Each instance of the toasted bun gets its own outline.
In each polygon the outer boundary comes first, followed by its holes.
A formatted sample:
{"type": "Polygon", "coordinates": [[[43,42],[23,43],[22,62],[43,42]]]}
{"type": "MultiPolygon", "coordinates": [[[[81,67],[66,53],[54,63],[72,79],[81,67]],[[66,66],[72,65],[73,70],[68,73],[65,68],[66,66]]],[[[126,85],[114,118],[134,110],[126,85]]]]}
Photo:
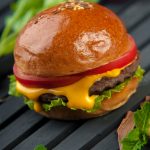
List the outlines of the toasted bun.
{"type": "Polygon", "coordinates": [[[98,67],[111,61],[121,56],[129,50],[129,39],[125,28],[123,24],[117,16],[110,10],[100,5],[96,4],[91,4],[93,8],[87,8],[79,10],[68,9],[62,10],[57,12],[61,6],[61,5],[44,11],[32,19],[24,28],[20,34],[17,40],[15,50],[15,63],[18,68],[25,74],[44,77],[53,76],[61,76],[79,73],[98,67]]]}
{"type": "Polygon", "coordinates": [[[87,113],[81,110],[72,110],[66,107],[61,107],[53,108],[51,111],[47,112],[44,111],[40,112],[39,113],[49,118],[51,118],[63,120],[74,120],[87,119],[96,117],[101,116],[111,111],[120,107],[126,103],[129,99],[130,96],[134,93],[135,93],[137,87],[139,82],[139,79],[135,78],[133,78],[128,84],[121,92],[113,94],[111,98],[109,99],[104,100],[101,105],[101,109],[93,113],[87,113]]]}

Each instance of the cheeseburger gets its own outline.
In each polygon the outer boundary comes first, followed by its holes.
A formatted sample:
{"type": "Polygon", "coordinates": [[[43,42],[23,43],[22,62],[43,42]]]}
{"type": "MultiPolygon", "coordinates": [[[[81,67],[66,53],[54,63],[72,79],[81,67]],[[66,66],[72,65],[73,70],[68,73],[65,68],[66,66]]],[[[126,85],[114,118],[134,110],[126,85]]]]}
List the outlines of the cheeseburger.
{"type": "Polygon", "coordinates": [[[10,93],[16,95],[20,95],[25,98],[25,102],[30,108],[43,115],[50,118],[69,120],[74,120],[91,118],[103,115],[113,110],[118,108],[126,103],[131,95],[135,92],[138,85],[143,75],[143,71],[139,65],[139,55],[136,44],[132,36],[128,34],[123,24],[117,16],[110,10],[98,4],[79,1],[72,2],[66,2],[42,12],[33,18],[23,29],[17,39],[14,54],[15,61],[14,68],[14,73],[15,77],[11,77],[10,93]]]}

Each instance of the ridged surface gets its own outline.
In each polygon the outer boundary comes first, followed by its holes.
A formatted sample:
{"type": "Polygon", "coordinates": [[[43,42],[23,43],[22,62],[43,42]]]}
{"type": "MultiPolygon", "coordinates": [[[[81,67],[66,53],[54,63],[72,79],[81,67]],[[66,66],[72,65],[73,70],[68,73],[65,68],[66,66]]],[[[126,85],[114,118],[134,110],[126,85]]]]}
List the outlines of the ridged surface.
{"type": "MultiPolygon", "coordinates": [[[[150,1],[144,0],[127,0],[118,0],[114,1],[106,0],[105,1],[104,5],[107,6],[119,14],[127,26],[130,32],[135,38],[139,48],[141,55],[141,66],[146,70],[144,78],[137,92],[130,100],[126,105],[119,109],[105,116],[90,120],[74,122],[74,121],[69,122],[61,121],[49,120],[41,117],[26,108],[22,102],[21,98],[15,98],[7,95],[8,81],[6,77],[12,70],[7,69],[9,64],[5,63],[10,59],[6,58],[0,59],[0,63],[2,63],[2,69],[0,69],[1,78],[0,81],[0,100],[5,100],[7,101],[0,105],[0,141],[1,149],[11,150],[12,149],[16,150],[20,150],[34,149],[35,146],[39,144],[43,144],[50,149],[60,150],[64,150],[68,149],[75,150],[81,149],[82,150],[108,150],[112,149],[114,150],[118,150],[118,146],[116,130],[122,119],[128,110],[136,110],[143,99],[146,95],[150,95],[150,63],[149,59],[150,53],[150,32],[149,28],[150,24],[150,1]]],[[[150,150],[150,145],[146,145],[144,150],[150,150]]],[[[1,13],[0,16],[1,19],[1,13]]]]}

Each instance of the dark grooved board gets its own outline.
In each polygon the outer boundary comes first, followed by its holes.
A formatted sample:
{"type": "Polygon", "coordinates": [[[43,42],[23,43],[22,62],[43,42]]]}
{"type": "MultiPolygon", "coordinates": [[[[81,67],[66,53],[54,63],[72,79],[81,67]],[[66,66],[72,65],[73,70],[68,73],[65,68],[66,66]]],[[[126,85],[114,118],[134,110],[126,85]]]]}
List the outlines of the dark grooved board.
{"type": "MultiPolygon", "coordinates": [[[[140,84],[144,86],[146,85],[149,85],[150,83],[150,71],[144,76],[143,82],[140,84]]],[[[149,89],[150,89],[150,88],[149,87],[149,89]]]]}
{"type": "Polygon", "coordinates": [[[5,16],[10,14],[10,10],[8,11],[9,10],[4,10],[2,14],[0,11],[0,34],[4,26],[5,22],[5,16]]]}
{"type": "Polygon", "coordinates": [[[136,27],[138,28],[133,29],[133,31],[131,33],[134,37],[136,41],[138,46],[140,46],[148,42],[146,41],[149,41],[150,43],[150,29],[149,31],[150,27],[150,16],[138,26],[136,27]]]}
{"type": "Polygon", "coordinates": [[[7,56],[2,57],[4,58],[0,58],[0,76],[8,76],[6,75],[11,74],[13,69],[12,70],[13,63],[14,65],[13,55],[9,55],[7,56]]]}
{"type": "Polygon", "coordinates": [[[34,127],[35,128],[36,128],[36,124],[38,124],[40,120],[41,122],[42,117],[29,110],[28,110],[19,117],[0,132],[0,138],[1,136],[0,145],[1,149],[6,148],[11,148],[13,144],[16,143],[15,140],[16,140],[20,137],[20,141],[21,140],[21,136],[27,132],[28,131],[29,133],[33,131],[32,130],[34,131],[34,129],[32,129],[30,132],[30,129],[34,127]],[[12,145],[12,141],[13,143],[12,145]]]}
{"type": "Polygon", "coordinates": [[[112,146],[113,150],[118,150],[118,142],[115,140],[112,139],[117,139],[117,135],[115,131],[114,131],[111,133],[99,143],[92,148],[92,150],[102,150],[100,149],[105,150],[110,150],[110,146],[111,148],[112,146]]]}
{"type": "Polygon", "coordinates": [[[140,55],[141,59],[140,57],[141,61],[141,65],[142,67],[148,69],[146,70],[150,69],[150,42],[147,46],[142,49],[141,56],[140,55]]]}
{"type": "MultiPolygon", "coordinates": [[[[114,11],[122,18],[130,32],[134,36],[137,43],[139,47],[141,54],[141,66],[146,69],[146,73],[144,79],[141,84],[136,94],[132,97],[128,103],[121,108],[105,116],[90,120],[85,121],[73,122],[58,121],[45,119],[44,118],[29,110],[24,105],[20,98],[9,97],[7,98],[8,83],[8,79],[5,77],[12,72],[12,66],[13,62],[12,55],[6,57],[0,58],[0,98],[3,98],[6,102],[0,105],[0,150],[5,148],[7,150],[15,149],[16,150],[32,150],[38,144],[42,144],[46,145],[49,149],[62,150],[76,150],[80,149],[86,150],[90,149],[97,150],[118,150],[118,144],[117,140],[116,129],[125,114],[128,110],[135,110],[139,107],[139,103],[143,100],[144,96],[150,95],[150,29],[149,31],[150,23],[150,1],[146,0],[107,0],[103,0],[102,3],[114,11]]],[[[4,16],[9,13],[8,6],[8,2],[12,0],[6,0],[0,3],[0,20],[4,20],[4,16]]],[[[143,150],[150,150],[150,145],[147,145],[143,150]]],[[[5,23],[0,23],[0,31],[4,24],[5,23]]]]}
{"type": "Polygon", "coordinates": [[[150,15],[150,5],[148,1],[146,0],[138,0],[135,6],[134,2],[132,5],[128,6],[128,8],[120,14],[119,15],[122,19],[128,28],[129,29],[136,27],[134,26],[139,24],[137,24],[137,23],[144,19],[144,17],[146,17],[150,15]],[[139,11],[143,13],[139,13],[137,14],[138,10],[139,11]]]}
{"type": "Polygon", "coordinates": [[[8,91],[9,85],[8,87],[9,81],[7,77],[0,79],[0,98],[3,98],[7,96],[8,95],[8,91]]]}
{"type": "Polygon", "coordinates": [[[49,121],[48,123],[43,126],[33,134],[21,143],[16,147],[15,146],[14,150],[33,149],[36,145],[40,143],[45,145],[49,145],[49,148],[51,148],[56,145],[59,141],[66,137],[70,132],[80,125],[80,123],[76,122],[77,123],[72,122],[56,121],[49,121]],[[48,136],[45,136],[46,135],[48,136]]]}
{"type": "MultiPolygon", "coordinates": [[[[14,55],[7,55],[9,56],[5,56],[1,58],[0,59],[0,65],[1,63],[0,68],[0,77],[3,76],[7,76],[8,74],[12,74],[12,69],[13,71],[12,67],[14,63],[13,56],[14,55]]],[[[0,79],[1,81],[1,77],[0,79]]]]}
{"type": "Polygon", "coordinates": [[[4,124],[7,120],[11,120],[9,119],[18,112],[25,106],[21,98],[11,97],[7,97],[9,98],[5,99],[6,102],[4,104],[0,105],[0,126],[3,122],[4,124]]]}
{"type": "MultiPolygon", "coordinates": [[[[103,4],[104,2],[104,6],[105,5],[116,13],[118,13],[122,11],[126,8],[131,4],[132,6],[133,1],[131,0],[120,0],[122,1],[118,0],[113,1],[115,0],[106,0],[108,1],[103,0],[102,3],[103,4]]],[[[138,0],[134,0],[136,1],[138,0]]]]}

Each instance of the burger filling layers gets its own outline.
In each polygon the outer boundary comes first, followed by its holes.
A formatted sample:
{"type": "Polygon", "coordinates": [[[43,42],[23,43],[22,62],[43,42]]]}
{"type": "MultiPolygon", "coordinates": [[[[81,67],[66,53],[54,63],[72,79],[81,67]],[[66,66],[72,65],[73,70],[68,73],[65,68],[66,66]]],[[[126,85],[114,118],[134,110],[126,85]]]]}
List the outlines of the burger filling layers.
{"type": "Polygon", "coordinates": [[[32,109],[33,109],[38,112],[41,111],[49,111],[55,107],[67,107],[73,110],[75,110],[79,109],[91,113],[89,112],[94,112],[100,109],[102,101],[103,101],[111,97],[113,93],[121,92],[128,84],[128,82],[134,78],[138,78],[140,81],[143,76],[144,71],[137,65],[139,64],[138,59],[137,59],[133,61],[133,62],[126,66],[122,68],[114,69],[110,71],[108,71],[102,74],[91,75],[87,76],[76,82],[70,85],[64,86],[64,87],[48,89],[42,88],[35,88],[27,87],[21,84],[20,82],[16,81],[15,77],[13,76],[10,77],[10,81],[11,81],[9,94],[16,96],[18,96],[23,95],[25,98],[24,102],[32,109]]]}

